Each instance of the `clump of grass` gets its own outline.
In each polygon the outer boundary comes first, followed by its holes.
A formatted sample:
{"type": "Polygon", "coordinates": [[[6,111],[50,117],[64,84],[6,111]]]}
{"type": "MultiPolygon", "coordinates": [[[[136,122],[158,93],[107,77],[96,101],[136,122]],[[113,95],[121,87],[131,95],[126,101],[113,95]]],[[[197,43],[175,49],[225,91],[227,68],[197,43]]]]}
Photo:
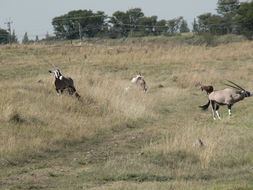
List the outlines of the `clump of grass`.
{"type": "Polygon", "coordinates": [[[6,109],[5,107],[4,113],[4,117],[5,121],[10,122],[12,122],[18,124],[25,122],[25,120],[19,112],[14,107],[9,105],[9,107],[8,105],[6,109]]]}
{"type": "Polygon", "coordinates": [[[164,176],[156,175],[148,173],[128,173],[130,174],[125,174],[121,176],[107,176],[102,179],[103,180],[107,182],[118,181],[132,181],[139,182],[156,181],[160,182],[163,181],[169,181],[174,179],[168,176],[164,176]]]}
{"type": "Polygon", "coordinates": [[[181,164],[181,167],[183,163],[185,166],[191,164],[195,164],[199,162],[199,158],[197,156],[190,152],[182,151],[178,150],[180,151],[170,152],[150,152],[145,154],[150,162],[161,167],[168,167],[173,169],[178,168],[181,164]]]}

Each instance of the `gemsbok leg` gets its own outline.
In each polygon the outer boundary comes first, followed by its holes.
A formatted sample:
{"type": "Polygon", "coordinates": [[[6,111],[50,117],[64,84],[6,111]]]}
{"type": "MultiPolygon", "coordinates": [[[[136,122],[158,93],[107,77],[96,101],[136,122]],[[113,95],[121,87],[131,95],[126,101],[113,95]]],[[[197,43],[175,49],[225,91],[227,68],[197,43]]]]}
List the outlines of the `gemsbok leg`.
{"type": "Polygon", "coordinates": [[[221,120],[218,110],[219,110],[219,106],[220,105],[216,104],[215,111],[218,118],[219,119],[221,120]]]}
{"type": "Polygon", "coordinates": [[[231,111],[232,105],[230,104],[231,105],[227,105],[228,109],[229,118],[232,114],[231,111]]]}
{"type": "Polygon", "coordinates": [[[60,90],[56,88],[57,95],[60,95],[61,94],[61,90],[60,90]]]}
{"type": "Polygon", "coordinates": [[[215,113],[214,109],[215,111],[215,102],[213,101],[211,101],[211,108],[213,116],[213,119],[216,120],[215,113]]]}

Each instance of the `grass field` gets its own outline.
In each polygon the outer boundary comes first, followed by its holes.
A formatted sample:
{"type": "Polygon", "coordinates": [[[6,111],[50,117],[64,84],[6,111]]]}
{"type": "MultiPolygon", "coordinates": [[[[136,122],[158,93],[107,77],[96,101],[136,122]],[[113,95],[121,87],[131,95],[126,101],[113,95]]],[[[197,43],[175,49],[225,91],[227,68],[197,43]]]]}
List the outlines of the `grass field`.
{"type": "Polygon", "coordinates": [[[225,106],[220,109],[222,121],[213,121],[210,110],[202,111],[197,107],[207,102],[206,94],[199,89],[199,84],[212,84],[216,90],[226,87],[222,84],[227,79],[232,80],[252,92],[253,54],[253,43],[245,41],[210,47],[146,41],[121,43],[91,43],[73,44],[63,43],[47,45],[40,44],[0,46],[0,168],[0,189],[81,189],[104,190],[189,190],[253,190],[253,99],[248,98],[234,105],[230,119],[225,106]],[[53,65],[60,68],[63,74],[73,78],[78,92],[82,97],[82,102],[68,95],[57,96],[52,83],[54,78],[47,71],[53,69],[53,65]],[[124,91],[138,70],[143,74],[149,88],[146,94],[133,87],[128,93],[124,91]],[[201,147],[193,145],[199,137],[205,145],[201,147]]]}

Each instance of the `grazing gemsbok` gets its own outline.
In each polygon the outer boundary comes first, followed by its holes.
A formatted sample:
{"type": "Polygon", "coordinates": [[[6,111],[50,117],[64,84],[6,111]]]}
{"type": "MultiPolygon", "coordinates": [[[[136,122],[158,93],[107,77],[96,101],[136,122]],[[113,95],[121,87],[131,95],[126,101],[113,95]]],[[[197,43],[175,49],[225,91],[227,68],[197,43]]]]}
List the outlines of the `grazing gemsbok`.
{"type": "Polygon", "coordinates": [[[54,83],[57,94],[60,95],[65,90],[67,90],[70,95],[72,95],[74,94],[79,100],[80,96],[76,91],[75,86],[74,88],[74,83],[72,79],[73,78],[68,77],[64,77],[61,73],[59,69],[57,69],[52,71],[50,70],[49,69],[49,73],[53,73],[54,75],[54,83]]]}
{"type": "Polygon", "coordinates": [[[145,92],[147,92],[147,88],[148,90],[146,83],[146,82],[143,78],[143,77],[140,72],[135,76],[137,77],[132,78],[130,86],[129,85],[126,89],[125,87],[125,90],[128,91],[130,87],[134,84],[135,84],[145,92]]]}
{"type": "Polygon", "coordinates": [[[209,101],[208,102],[208,103],[202,106],[198,106],[204,110],[206,110],[209,106],[210,102],[211,104],[212,111],[213,117],[213,119],[216,120],[215,116],[215,112],[219,120],[220,119],[221,119],[218,111],[219,107],[219,106],[226,105],[227,105],[228,109],[228,113],[230,117],[231,115],[231,109],[233,105],[234,104],[239,101],[243,100],[245,97],[249,97],[253,95],[252,94],[233,82],[231,81],[227,81],[231,84],[224,84],[226,85],[233,88],[227,88],[223,90],[219,90],[211,92],[208,96],[209,101]]]}
{"type": "Polygon", "coordinates": [[[213,86],[207,86],[201,85],[200,89],[203,91],[203,90],[206,91],[207,95],[211,93],[211,91],[212,93],[214,89],[213,86]]]}

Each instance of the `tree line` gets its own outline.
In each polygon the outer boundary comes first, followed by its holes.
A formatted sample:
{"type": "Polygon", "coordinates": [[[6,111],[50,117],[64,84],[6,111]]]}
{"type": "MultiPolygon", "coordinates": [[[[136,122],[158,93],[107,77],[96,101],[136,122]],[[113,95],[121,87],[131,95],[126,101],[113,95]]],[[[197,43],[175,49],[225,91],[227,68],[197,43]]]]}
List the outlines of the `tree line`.
{"type": "Polygon", "coordinates": [[[206,13],[198,16],[197,19],[194,19],[193,26],[193,32],[201,33],[208,32],[214,35],[234,34],[245,35],[248,39],[252,39],[253,33],[253,1],[247,2],[239,2],[239,0],[218,0],[217,7],[217,14],[206,13]]]}
{"type": "MultiPolygon", "coordinates": [[[[107,16],[103,11],[93,12],[90,10],[75,10],[61,16],[53,18],[52,23],[55,32],[56,38],[63,39],[76,39],[86,37],[108,37],[112,38],[129,37],[153,36],[162,35],[167,35],[169,36],[190,31],[187,21],[182,17],[180,17],[168,20],[158,20],[158,16],[150,16],[152,17],[145,16],[140,8],[134,8],[126,11],[117,11],[112,14],[112,16],[107,16]]],[[[209,33],[213,35],[219,35],[232,34],[245,35],[248,39],[252,39],[253,33],[253,0],[249,2],[239,2],[239,0],[218,0],[217,5],[217,14],[205,13],[198,16],[192,23],[193,27],[192,32],[198,34],[209,33]]]]}
{"type": "Polygon", "coordinates": [[[17,37],[15,33],[15,31],[14,29],[12,33],[10,33],[10,31],[3,29],[0,28],[0,44],[6,44],[11,42],[13,43],[17,43],[18,41],[17,37]]]}
{"type": "MultiPolygon", "coordinates": [[[[159,20],[157,16],[146,16],[140,8],[133,8],[126,11],[116,11],[110,16],[107,15],[102,11],[93,12],[92,10],[74,10],[60,16],[58,16],[52,19],[52,25],[54,29],[54,36],[47,35],[46,40],[67,40],[88,38],[97,37],[115,38],[130,37],[156,36],[161,35],[171,36],[186,32],[190,32],[187,21],[182,16],[168,20],[163,19],[159,20]]],[[[207,33],[213,35],[219,35],[232,34],[245,35],[248,39],[252,39],[253,35],[253,0],[249,2],[239,2],[239,0],[218,0],[217,5],[217,14],[205,13],[200,15],[195,18],[192,24],[192,32],[199,35],[207,33]]],[[[0,43],[17,42],[16,34],[3,29],[0,29],[0,43]]],[[[21,42],[26,43],[31,42],[28,37],[26,32],[21,42]]],[[[34,41],[39,41],[38,36],[34,41]]]]}
{"type": "Polygon", "coordinates": [[[153,16],[149,17],[144,15],[144,14],[140,8],[135,8],[124,11],[117,11],[113,13],[110,17],[106,15],[103,11],[94,12],[91,10],[77,10],[71,11],[64,15],[53,18],[52,25],[53,25],[56,37],[60,39],[76,39],[86,37],[108,37],[112,38],[144,36],[155,35],[160,35],[165,34],[172,35],[178,32],[188,32],[190,31],[188,27],[187,22],[181,17],[166,21],[167,20],[158,20],[157,16],[153,16]]]}

